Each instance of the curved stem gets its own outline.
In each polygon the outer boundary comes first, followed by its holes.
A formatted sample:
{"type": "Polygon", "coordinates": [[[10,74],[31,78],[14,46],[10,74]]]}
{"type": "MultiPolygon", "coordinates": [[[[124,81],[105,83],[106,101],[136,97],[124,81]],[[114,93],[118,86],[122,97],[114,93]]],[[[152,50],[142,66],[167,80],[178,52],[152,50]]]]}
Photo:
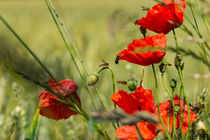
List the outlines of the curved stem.
{"type": "Polygon", "coordinates": [[[152,68],[155,81],[155,92],[156,98],[158,109],[158,115],[160,119],[164,129],[166,133],[169,140],[171,140],[171,137],[166,127],[162,118],[160,114],[159,100],[158,91],[158,84],[155,70],[154,65],[155,64],[152,64],[152,68]]]}
{"type": "MultiPolygon", "coordinates": [[[[181,83],[183,90],[184,99],[185,99],[187,105],[188,113],[188,129],[187,133],[186,140],[188,140],[189,136],[190,126],[190,108],[187,96],[186,97],[186,93],[183,80],[182,74],[180,66],[178,66],[178,73],[181,83]]],[[[183,107],[184,109],[184,106],[183,107]]],[[[183,115],[184,117],[184,114],[183,115]]]]}

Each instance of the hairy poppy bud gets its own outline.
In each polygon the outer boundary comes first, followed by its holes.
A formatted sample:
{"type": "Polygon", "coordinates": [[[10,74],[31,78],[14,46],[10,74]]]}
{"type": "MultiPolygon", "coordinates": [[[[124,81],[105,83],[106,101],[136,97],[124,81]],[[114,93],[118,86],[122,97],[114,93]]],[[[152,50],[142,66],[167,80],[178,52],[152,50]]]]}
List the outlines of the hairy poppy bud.
{"type": "Polygon", "coordinates": [[[137,87],[138,82],[133,78],[129,80],[128,79],[127,86],[128,84],[128,88],[130,91],[134,91],[137,87]]]}
{"type": "Polygon", "coordinates": [[[165,73],[166,69],[166,67],[164,63],[162,63],[159,67],[160,71],[162,74],[165,73]]]}
{"type": "Polygon", "coordinates": [[[98,82],[99,78],[98,74],[96,73],[89,75],[87,79],[88,86],[92,86],[96,84],[98,82]]]}
{"type": "Polygon", "coordinates": [[[178,52],[175,58],[175,66],[178,70],[178,67],[180,67],[182,71],[184,67],[183,57],[181,53],[179,52],[178,52]]]}
{"type": "Polygon", "coordinates": [[[176,88],[177,82],[175,79],[172,79],[170,82],[170,86],[172,89],[173,90],[176,88]]]}

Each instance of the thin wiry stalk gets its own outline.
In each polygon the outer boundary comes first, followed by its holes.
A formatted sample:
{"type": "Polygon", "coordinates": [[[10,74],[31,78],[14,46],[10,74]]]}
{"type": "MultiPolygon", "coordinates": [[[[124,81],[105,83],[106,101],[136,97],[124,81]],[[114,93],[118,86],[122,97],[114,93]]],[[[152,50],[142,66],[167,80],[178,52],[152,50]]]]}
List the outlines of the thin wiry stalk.
{"type": "MultiPolygon", "coordinates": [[[[193,18],[196,28],[200,35],[201,36],[200,30],[196,19],[194,13],[194,11],[193,11],[191,3],[189,3],[190,7],[190,10],[192,14],[193,18]]],[[[201,47],[203,51],[204,57],[206,61],[207,62],[208,62],[208,60],[205,48],[203,44],[204,43],[201,43],[201,47]]],[[[210,67],[208,63],[206,64],[208,64],[208,68],[210,72],[210,67]]]]}
{"type": "MultiPolygon", "coordinates": [[[[56,11],[56,10],[51,1],[52,0],[48,0],[49,4],[53,11],[56,16],[56,17],[60,24],[64,32],[67,37],[67,38],[69,41],[74,51],[75,51],[78,58],[82,66],[86,73],[87,76],[88,74],[88,73],[87,69],[84,64],[84,62],[81,57],[76,47],[69,34],[60,17],[56,11]]],[[[67,46],[67,49],[70,50],[70,46],[67,46]]],[[[70,54],[70,51],[69,52],[70,54]]]]}
{"type": "Polygon", "coordinates": [[[91,99],[91,101],[95,109],[96,109],[96,105],[95,104],[92,96],[88,88],[85,77],[84,77],[79,68],[77,64],[75,59],[74,58],[72,51],[71,53],[70,47],[69,47],[65,38],[60,28],[60,26],[59,26],[54,14],[53,15],[52,9],[51,9],[49,4],[48,1],[49,0],[45,0],[46,4],[53,19],[57,27],[62,38],[64,42],[65,46],[67,49],[70,55],[77,70],[79,74],[86,89],[91,99]]]}
{"type": "MultiPolygon", "coordinates": [[[[190,109],[188,100],[186,94],[184,86],[182,74],[180,65],[179,67],[178,65],[178,72],[182,87],[183,91],[184,99],[185,97],[187,105],[188,111],[188,128],[186,140],[188,140],[190,128],[190,109]]],[[[173,30],[174,37],[176,44],[176,49],[178,45],[178,44],[175,31],[173,30]]],[[[178,54],[178,51],[177,52],[178,54]]]]}
{"type": "Polygon", "coordinates": [[[199,12],[206,27],[209,32],[210,32],[210,29],[209,24],[207,20],[206,15],[204,13],[203,14],[201,10],[200,3],[197,1],[199,0],[195,0],[197,6],[199,10],[199,12]]]}
{"type": "Polygon", "coordinates": [[[184,85],[183,78],[181,70],[181,68],[182,67],[178,66],[178,72],[181,83],[183,90],[183,94],[186,101],[188,112],[188,129],[187,133],[186,140],[188,140],[189,136],[190,128],[190,108],[187,96],[186,97],[186,93],[184,85]]]}
{"type": "Polygon", "coordinates": [[[166,127],[162,118],[160,114],[159,100],[158,91],[158,84],[155,70],[154,65],[155,64],[152,64],[152,68],[155,81],[155,92],[156,100],[158,108],[158,115],[160,119],[164,129],[166,133],[169,140],[171,140],[171,137],[166,127]]]}
{"type": "Polygon", "coordinates": [[[30,48],[22,39],[13,29],[1,15],[0,14],[0,19],[4,24],[12,33],[20,42],[23,46],[33,57],[40,65],[51,78],[55,81],[57,80],[54,78],[54,77],[46,67],[35,54],[34,52],[33,54],[33,52],[30,48]]]}

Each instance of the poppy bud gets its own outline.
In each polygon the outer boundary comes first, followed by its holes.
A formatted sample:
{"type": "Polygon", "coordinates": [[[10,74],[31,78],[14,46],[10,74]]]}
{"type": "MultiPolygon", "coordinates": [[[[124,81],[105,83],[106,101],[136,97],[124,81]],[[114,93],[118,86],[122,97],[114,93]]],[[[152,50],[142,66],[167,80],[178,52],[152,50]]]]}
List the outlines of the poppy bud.
{"type": "Polygon", "coordinates": [[[175,58],[175,66],[178,70],[178,67],[180,67],[182,71],[184,67],[183,57],[181,53],[179,52],[178,52],[175,58]]]}
{"type": "Polygon", "coordinates": [[[130,91],[134,91],[137,87],[138,82],[133,78],[129,80],[128,80],[127,84],[128,88],[130,91]]]}
{"type": "Polygon", "coordinates": [[[92,86],[96,84],[98,82],[99,78],[98,74],[96,73],[89,75],[87,79],[88,86],[92,86]]]}
{"type": "Polygon", "coordinates": [[[170,82],[170,86],[172,89],[173,90],[176,88],[177,82],[175,79],[172,79],[170,82]]]}
{"type": "Polygon", "coordinates": [[[175,105],[174,107],[174,111],[177,112],[181,111],[180,110],[180,106],[179,105],[175,105]]]}
{"type": "Polygon", "coordinates": [[[162,63],[159,67],[160,71],[162,74],[165,73],[166,69],[166,67],[164,63],[162,63]]]}

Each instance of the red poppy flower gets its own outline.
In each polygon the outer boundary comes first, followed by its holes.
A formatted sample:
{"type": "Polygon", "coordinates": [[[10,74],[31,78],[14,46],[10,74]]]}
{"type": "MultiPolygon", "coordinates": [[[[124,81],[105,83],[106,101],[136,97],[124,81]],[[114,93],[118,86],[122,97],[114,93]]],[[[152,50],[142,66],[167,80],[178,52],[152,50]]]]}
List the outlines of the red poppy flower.
{"type": "MultiPolygon", "coordinates": [[[[161,116],[166,126],[167,126],[169,113],[169,109],[171,113],[170,112],[169,129],[171,133],[173,122],[172,124],[173,120],[173,109],[171,106],[171,111],[170,108],[170,103],[171,101],[169,100],[160,104],[160,108],[161,116]]],[[[183,106],[184,108],[183,124],[182,126],[182,133],[186,133],[184,132],[188,131],[188,111],[186,103],[184,106],[184,100],[180,99],[180,110],[177,114],[176,119],[176,128],[179,128],[180,126],[180,120],[179,115],[181,111],[181,116],[183,113],[182,114],[183,106]]],[[[196,120],[197,116],[194,112],[190,110],[190,123],[194,122],[196,120]]],[[[174,102],[176,106],[177,105],[179,104],[179,97],[177,94],[174,98],[174,102]]],[[[157,109],[157,105],[156,107],[156,111],[155,109],[156,115],[158,111],[157,109]]]]}
{"type": "MultiPolygon", "coordinates": [[[[131,114],[135,113],[137,111],[142,110],[150,112],[151,114],[155,114],[158,117],[157,105],[155,108],[154,103],[154,98],[151,90],[147,89],[143,89],[142,85],[141,87],[136,88],[135,93],[133,93],[129,94],[123,90],[119,90],[118,93],[114,93],[111,97],[112,101],[116,104],[123,110],[128,113],[131,114]]],[[[156,130],[159,129],[163,129],[162,125],[157,125],[150,123],[142,121],[137,123],[137,125],[143,138],[146,140],[151,140],[158,136],[157,135],[156,130]]],[[[116,136],[121,139],[124,140],[138,140],[138,137],[135,126],[122,126],[122,127],[116,129],[116,136]]],[[[170,105],[170,100],[167,101],[160,104],[160,113],[163,120],[166,126],[167,126],[168,117],[169,113],[170,105]]],[[[188,129],[188,115],[187,106],[185,103],[185,107],[184,104],[183,106],[184,102],[181,98],[180,103],[180,109],[181,111],[184,105],[184,110],[182,132],[185,133],[188,129]]],[[[171,133],[173,122],[173,108],[171,108],[169,127],[171,133]]],[[[192,122],[196,120],[197,116],[192,110],[190,113],[190,122],[192,122]]],[[[179,112],[176,117],[176,128],[180,127],[179,112]]],[[[175,105],[179,105],[179,98],[177,94],[174,98],[175,105]]]]}
{"type": "Polygon", "coordinates": [[[163,33],[160,34],[148,36],[147,37],[143,39],[139,39],[133,40],[133,42],[128,45],[127,49],[125,49],[119,53],[118,52],[117,58],[119,58],[119,60],[125,60],[132,63],[141,65],[146,66],[155,63],[159,63],[162,59],[164,56],[166,52],[166,44],[167,40],[166,35],[165,37],[163,33]]]}
{"type": "Polygon", "coordinates": [[[174,0],[164,0],[162,1],[166,4],[164,5],[159,3],[154,6],[148,11],[147,15],[136,22],[136,25],[138,25],[147,29],[148,29],[157,33],[162,33],[166,34],[171,30],[178,27],[182,24],[184,19],[183,9],[184,12],[186,4],[186,0],[177,0],[177,2],[174,2],[174,0]],[[182,10],[179,8],[179,6],[183,8],[182,9],[182,10]]]}
{"type": "MultiPolygon", "coordinates": [[[[119,90],[118,93],[114,93],[111,97],[112,101],[120,107],[121,109],[130,114],[132,114],[140,110],[145,111],[147,111],[151,113],[154,113],[155,106],[154,105],[154,98],[151,90],[149,89],[145,89],[141,86],[135,90],[135,93],[128,94],[128,93],[122,90],[119,90]]],[[[142,121],[137,124],[137,125],[143,138],[146,140],[149,140],[154,138],[157,136],[156,129],[156,125],[146,122],[142,121]]],[[[124,140],[138,140],[138,137],[135,126],[123,126],[119,128],[117,128],[116,133],[117,137],[124,140]]]]}
{"type": "MultiPolygon", "coordinates": [[[[58,99],[58,97],[53,95],[47,91],[44,91],[40,93],[39,98],[39,104],[40,110],[39,114],[48,118],[55,119],[53,120],[65,119],[69,118],[72,115],[76,115],[77,113],[71,110],[71,108],[67,105],[55,99],[58,99]]],[[[74,98],[78,101],[79,105],[80,103],[81,105],[79,97],[76,92],[76,91],[78,87],[75,82],[69,79],[64,80],[55,82],[54,80],[50,79],[49,78],[48,85],[55,93],[60,94],[67,98],[68,93],[69,94],[72,94],[74,98]]]]}

